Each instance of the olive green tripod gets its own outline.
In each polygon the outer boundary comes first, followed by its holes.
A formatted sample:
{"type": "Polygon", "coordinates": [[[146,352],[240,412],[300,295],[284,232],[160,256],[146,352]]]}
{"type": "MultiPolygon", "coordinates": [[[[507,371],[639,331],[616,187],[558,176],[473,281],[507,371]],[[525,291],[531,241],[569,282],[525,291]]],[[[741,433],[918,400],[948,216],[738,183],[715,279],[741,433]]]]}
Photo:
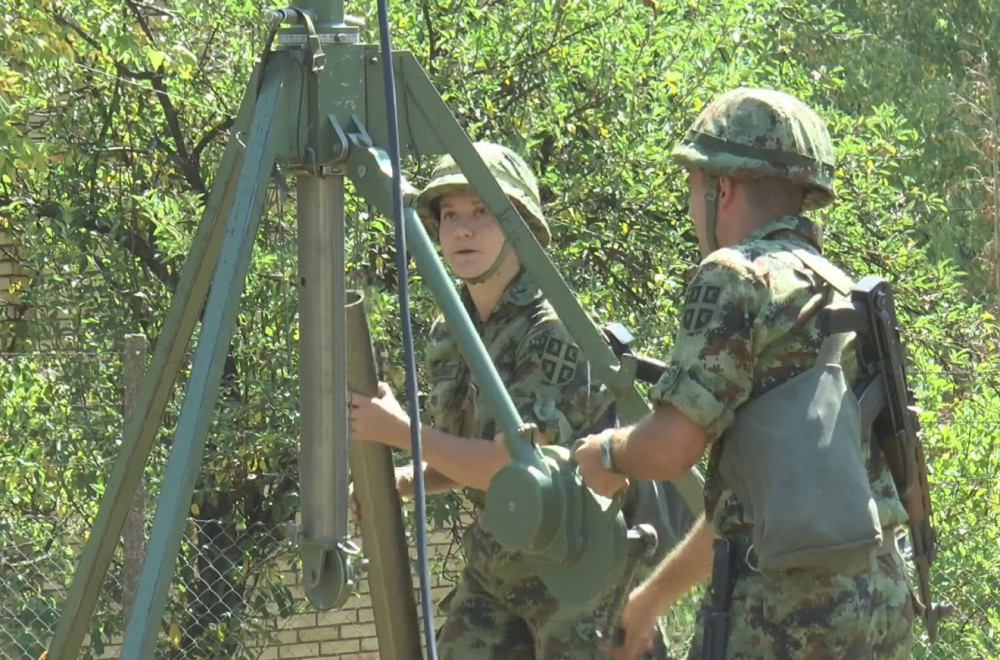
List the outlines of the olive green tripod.
{"type": "MultiPolygon", "coordinates": [[[[161,490],[133,609],[127,624],[121,657],[135,660],[152,657],[232,333],[273,168],[295,174],[298,188],[301,429],[300,467],[302,518],[299,535],[307,597],[318,608],[338,607],[349,595],[355,569],[347,522],[348,448],[348,353],[353,360],[368,344],[363,317],[348,327],[347,310],[362,303],[344,287],[344,177],[349,177],[358,193],[385,215],[393,214],[392,172],[385,148],[389,135],[380,49],[359,43],[358,27],[345,24],[343,1],[298,0],[289,8],[268,12],[273,26],[267,49],[253,73],[133,413],[126,424],[121,453],[113,470],[50,647],[49,660],[77,657],[129,508],[197,322],[202,326],[161,490]]],[[[622,575],[630,549],[623,517],[614,505],[587,490],[564,455],[533,443],[535,428],[522,423],[413,208],[404,208],[406,245],[427,285],[432,289],[475,377],[492,399],[512,462],[496,473],[487,492],[486,525],[506,547],[524,551],[549,589],[566,605],[585,605],[616,575],[622,575]]],[[[627,355],[619,362],[493,177],[411,53],[400,51],[392,54],[399,108],[399,142],[403,152],[416,155],[450,153],[502,227],[522,263],[542,289],[587,356],[595,375],[613,391],[621,418],[634,422],[649,410],[634,385],[636,363],[627,355]]],[[[391,491],[389,451],[371,447],[352,457],[359,494],[377,508],[362,538],[383,539],[376,548],[366,548],[381,570],[372,572],[373,599],[385,601],[410,589],[397,499],[377,493],[391,491]]],[[[415,620],[405,598],[394,605],[375,602],[382,657],[413,657],[415,620]]],[[[674,484],[692,512],[701,512],[701,480],[694,470],[674,484]]],[[[365,389],[365,368],[351,363],[354,387],[365,389]]]]}

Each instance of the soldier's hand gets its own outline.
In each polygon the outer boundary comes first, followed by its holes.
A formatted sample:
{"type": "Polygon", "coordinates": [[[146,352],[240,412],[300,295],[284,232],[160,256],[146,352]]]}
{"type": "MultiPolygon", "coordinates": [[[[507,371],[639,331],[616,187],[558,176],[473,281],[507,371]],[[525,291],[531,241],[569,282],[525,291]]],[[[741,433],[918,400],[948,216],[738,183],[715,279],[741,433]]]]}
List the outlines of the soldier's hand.
{"type": "Polygon", "coordinates": [[[395,469],[395,483],[397,491],[400,497],[409,498],[414,496],[414,476],[412,466],[400,466],[395,469]]]}
{"type": "Polygon", "coordinates": [[[601,452],[601,444],[608,435],[613,433],[615,429],[609,429],[601,433],[585,438],[579,444],[574,452],[574,456],[580,474],[586,485],[595,492],[606,497],[612,497],[619,491],[628,486],[629,482],[624,475],[612,473],[602,465],[601,452]]]}
{"type": "Polygon", "coordinates": [[[360,504],[355,492],[353,480],[350,480],[348,488],[348,498],[349,510],[357,522],[361,522],[361,511],[360,504]]]}
{"type": "Polygon", "coordinates": [[[638,654],[651,651],[653,644],[653,634],[656,630],[657,606],[655,595],[643,585],[632,590],[619,621],[619,625],[624,633],[624,639],[620,645],[611,647],[609,651],[614,660],[631,660],[638,654]]]}
{"type": "Polygon", "coordinates": [[[391,389],[387,383],[380,382],[377,396],[373,397],[352,393],[350,400],[350,413],[351,437],[357,440],[377,442],[401,449],[409,448],[410,443],[409,418],[395,398],[391,389]]]}

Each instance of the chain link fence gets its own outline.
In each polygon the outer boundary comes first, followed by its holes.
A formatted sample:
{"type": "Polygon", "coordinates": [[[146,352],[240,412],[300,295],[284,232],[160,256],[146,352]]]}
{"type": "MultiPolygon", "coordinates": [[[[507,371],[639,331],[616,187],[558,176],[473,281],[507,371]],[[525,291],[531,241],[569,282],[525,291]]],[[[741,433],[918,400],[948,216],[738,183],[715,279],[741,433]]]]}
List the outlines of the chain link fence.
{"type": "MultiPolygon", "coordinates": [[[[167,660],[210,658],[264,659],[330,657],[365,659],[378,657],[374,614],[363,575],[343,609],[317,612],[304,597],[297,548],[276,529],[238,529],[226,521],[189,519],[158,639],[155,658],[167,660]],[[270,552],[259,553],[261,546],[270,546],[270,552]]],[[[37,660],[52,638],[89,525],[57,523],[43,517],[23,517],[15,527],[32,532],[18,535],[14,525],[0,526],[0,658],[7,660],[37,660]]],[[[136,574],[119,550],[105,580],[81,657],[90,660],[119,657],[126,609],[124,596],[136,574]]],[[[453,535],[444,529],[433,537],[432,558],[435,568],[432,578],[432,597],[437,601],[449,590],[457,563],[453,535]]]]}
{"type": "MultiPolygon", "coordinates": [[[[0,356],[4,378],[20,379],[19,390],[35,388],[33,403],[14,399],[6,389],[0,395],[0,659],[37,660],[51,639],[120,442],[124,387],[108,384],[109,375],[124,372],[120,354],[35,354],[20,357],[0,356]]],[[[197,496],[185,532],[159,634],[156,658],[378,658],[374,619],[364,580],[342,610],[317,612],[302,593],[297,548],[280,531],[298,509],[293,503],[267,520],[250,510],[293,490],[284,482],[294,478],[294,454],[283,464],[252,465],[245,480],[230,483],[229,507],[218,505],[225,494],[215,480],[210,496],[197,496]]],[[[939,643],[930,647],[922,634],[913,655],[920,658],[1000,658],[1000,501],[996,484],[1000,469],[1000,455],[995,450],[1000,430],[983,411],[966,419],[959,413],[939,429],[924,428],[935,435],[935,503],[941,550],[933,573],[935,597],[953,603],[957,613],[942,625],[939,643]]],[[[85,659],[118,657],[126,608],[134,591],[142,558],[119,547],[103,586],[85,643],[85,659]]],[[[434,599],[444,596],[459,567],[452,524],[460,509],[454,501],[432,508],[432,520],[445,530],[435,538],[434,599]]],[[[157,445],[146,472],[145,509],[137,529],[127,530],[124,547],[145,542],[168,446],[157,445]]],[[[691,632],[698,598],[696,593],[679,602],[664,620],[672,650],[681,658],[691,632]]],[[[215,453],[206,459],[203,476],[230,468],[215,453]]],[[[245,411],[249,418],[268,413],[262,408],[245,411]]],[[[164,422],[167,432],[175,417],[169,411],[164,422]]]]}
{"type": "MultiPolygon", "coordinates": [[[[296,603],[293,548],[268,530],[235,529],[224,521],[191,520],[185,535],[160,634],[157,658],[264,658],[278,641],[278,636],[293,615],[304,610],[301,602],[296,603]],[[233,553],[232,549],[263,541],[274,548],[267,554],[233,553]]],[[[42,516],[26,517],[0,527],[0,658],[37,660],[50,640],[75,571],[81,543],[90,529],[81,521],[58,521],[42,516]]],[[[124,597],[131,572],[119,552],[104,582],[97,608],[87,636],[85,658],[117,658],[125,616],[124,597]]]]}

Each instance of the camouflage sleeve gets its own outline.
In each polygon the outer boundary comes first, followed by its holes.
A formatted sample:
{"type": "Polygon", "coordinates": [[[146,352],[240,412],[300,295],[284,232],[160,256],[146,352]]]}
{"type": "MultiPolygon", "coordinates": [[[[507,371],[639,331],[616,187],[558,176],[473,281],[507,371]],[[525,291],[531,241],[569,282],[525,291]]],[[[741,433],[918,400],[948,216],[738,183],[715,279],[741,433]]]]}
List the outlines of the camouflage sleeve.
{"type": "Polygon", "coordinates": [[[461,435],[464,429],[467,408],[465,404],[469,382],[468,371],[457,345],[450,333],[443,317],[439,317],[432,326],[425,354],[425,363],[428,379],[428,393],[426,406],[426,412],[433,427],[443,432],[461,435]]]}
{"type": "Polygon", "coordinates": [[[686,416],[705,430],[710,441],[714,441],[733,425],[736,409],[750,397],[753,385],[754,352],[753,347],[754,322],[765,285],[737,259],[728,257],[723,252],[711,256],[702,264],[688,289],[681,315],[681,321],[666,371],[650,392],[652,403],[672,403],[686,416]]]}
{"type": "Polygon", "coordinates": [[[534,422],[550,444],[568,445],[586,425],[590,403],[591,378],[589,365],[583,353],[573,341],[564,325],[556,319],[546,319],[532,328],[519,344],[516,362],[507,390],[524,422],[534,422]]]}

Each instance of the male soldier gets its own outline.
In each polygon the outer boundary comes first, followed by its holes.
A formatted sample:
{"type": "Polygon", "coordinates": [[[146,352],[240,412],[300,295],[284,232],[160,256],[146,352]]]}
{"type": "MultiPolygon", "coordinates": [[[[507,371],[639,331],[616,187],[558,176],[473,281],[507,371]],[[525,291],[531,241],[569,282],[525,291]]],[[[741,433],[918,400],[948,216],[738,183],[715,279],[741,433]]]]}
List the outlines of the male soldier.
{"type": "MultiPolygon", "coordinates": [[[[706,513],[713,529],[698,528],[681,548],[665,560],[646,583],[633,591],[621,622],[627,637],[615,656],[628,659],[640,647],[649,621],[686,587],[705,576],[711,562],[709,534],[716,534],[716,561],[723,551],[734,560],[728,568],[717,560],[703,618],[712,620],[711,645],[700,625],[688,658],[909,658],[913,604],[902,561],[895,550],[894,528],[907,520],[881,452],[860,431],[854,435],[862,503],[868,503],[873,541],[862,569],[855,572],[813,567],[765,571],[751,539],[758,539],[752,508],[733,491],[748,489],[725,468],[744,426],[746,407],[819,363],[834,365],[847,384],[858,380],[854,350],[845,350],[830,362],[818,358],[823,340],[818,313],[835,298],[830,282],[847,276],[819,256],[822,245],[821,227],[801,216],[803,210],[822,207],[834,200],[834,153],[826,125],[810,108],[791,96],[776,91],[741,88],[722,95],[705,108],[671,156],[688,170],[689,212],[696,229],[703,260],[688,289],[667,372],[650,392],[655,409],[634,427],[608,430],[585,440],[575,455],[588,486],[605,495],[618,491],[626,478],[667,480],[683,473],[709,448],[705,493],[706,513]]],[[[810,478],[825,465],[772,466],[771,485],[793,470],[810,478]]],[[[786,422],[779,413],[765,425],[764,447],[786,422]]],[[[791,505],[804,491],[784,493],[791,505]]],[[[815,521],[824,513],[806,514],[815,521]]]]}
{"type": "MultiPolygon", "coordinates": [[[[433,425],[421,427],[428,494],[464,487],[478,514],[465,531],[462,547],[467,562],[456,590],[442,604],[447,616],[439,635],[438,648],[441,659],[583,659],[604,657],[599,634],[615,623],[629,585],[610,584],[594,610],[565,613],[521,554],[505,550],[481,522],[486,490],[494,472],[510,460],[492,410],[459,351],[443,317],[433,325],[426,354],[429,383],[428,412],[433,425]]],[[[443,260],[462,281],[461,297],[523,421],[538,425],[538,441],[568,446],[589,430],[603,428],[612,412],[609,393],[592,379],[588,363],[548,301],[520,265],[516,252],[508,248],[504,233],[449,155],[433,171],[431,180],[415,201],[430,236],[440,242],[443,260]]],[[[544,247],[550,241],[550,231],[541,209],[536,179],[520,156],[503,146],[477,142],[476,149],[544,247]]],[[[351,431],[355,439],[379,442],[402,449],[409,449],[409,419],[384,382],[375,398],[352,394],[351,431]]],[[[397,488],[402,495],[413,495],[412,470],[397,473],[397,488]]]]}

